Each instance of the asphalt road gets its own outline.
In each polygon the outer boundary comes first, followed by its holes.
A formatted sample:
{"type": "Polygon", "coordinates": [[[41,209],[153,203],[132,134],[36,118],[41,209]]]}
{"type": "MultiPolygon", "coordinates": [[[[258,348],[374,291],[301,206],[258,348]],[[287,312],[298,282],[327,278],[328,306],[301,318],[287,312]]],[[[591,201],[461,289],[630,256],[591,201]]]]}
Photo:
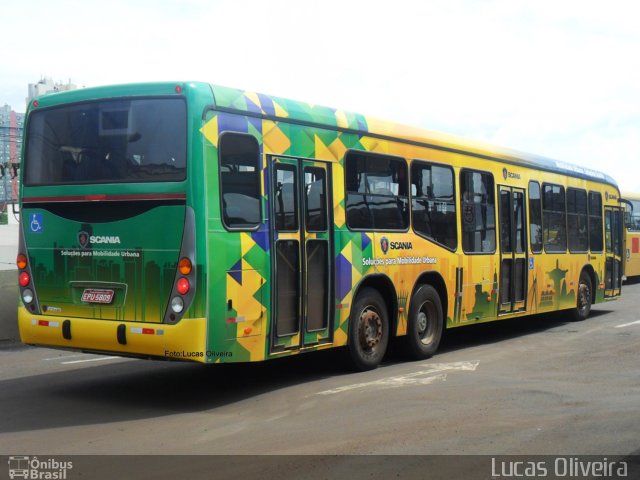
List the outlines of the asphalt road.
{"type": "Polygon", "coordinates": [[[578,323],[566,322],[566,315],[538,316],[460,329],[447,333],[438,355],[427,361],[409,362],[393,351],[378,370],[364,373],[346,373],[336,352],[325,352],[258,364],[217,366],[125,359],[29,347],[0,347],[0,454],[62,455],[69,454],[142,454],[343,455],[354,454],[409,455],[458,454],[511,455],[640,455],[640,283],[624,286],[623,299],[595,306],[589,319],[578,323]]]}
{"type": "Polygon", "coordinates": [[[0,349],[9,346],[13,345],[19,342],[19,336],[17,324],[17,308],[19,300],[18,283],[18,275],[17,270],[0,270],[0,349]]]}
{"type": "Polygon", "coordinates": [[[18,247],[18,233],[19,225],[14,223],[7,225],[0,225],[0,348],[6,347],[7,345],[14,344],[19,341],[19,336],[17,326],[18,282],[18,276],[16,264],[16,259],[18,247]]]}

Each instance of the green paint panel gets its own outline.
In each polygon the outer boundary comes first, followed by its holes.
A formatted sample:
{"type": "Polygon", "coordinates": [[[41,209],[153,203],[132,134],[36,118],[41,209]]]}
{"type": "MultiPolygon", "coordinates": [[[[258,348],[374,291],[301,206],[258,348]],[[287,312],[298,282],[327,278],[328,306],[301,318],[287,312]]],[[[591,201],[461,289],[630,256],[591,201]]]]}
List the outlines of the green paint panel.
{"type": "Polygon", "coordinates": [[[39,302],[44,312],[71,317],[153,322],[162,322],[175,276],[181,244],[185,212],[185,206],[160,206],[126,220],[107,222],[81,222],[67,219],[43,209],[27,207],[23,209],[23,216],[37,221],[41,228],[35,230],[27,222],[23,227],[39,302]],[[88,289],[112,290],[115,295],[109,304],[86,303],[82,301],[82,293],[88,289]]]}
{"type": "Polygon", "coordinates": [[[315,132],[315,133],[326,146],[328,146],[332,144],[338,137],[338,136],[337,132],[328,130],[319,130],[315,132]]]}
{"type": "Polygon", "coordinates": [[[290,151],[292,155],[308,158],[312,158],[315,153],[315,142],[313,137],[307,130],[300,128],[292,128],[291,137],[292,147],[290,151]]]}

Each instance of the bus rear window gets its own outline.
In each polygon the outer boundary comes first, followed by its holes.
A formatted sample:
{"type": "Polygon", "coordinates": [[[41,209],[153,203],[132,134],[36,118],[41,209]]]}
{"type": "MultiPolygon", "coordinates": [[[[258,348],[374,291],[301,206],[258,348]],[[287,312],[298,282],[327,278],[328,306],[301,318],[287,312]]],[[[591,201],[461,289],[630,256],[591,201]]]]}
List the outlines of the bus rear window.
{"type": "Polygon", "coordinates": [[[35,111],[30,115],[26,140],[25,185],[32,186],[72,184],[138,182],[164,182],[181,181],[186,178],[186,106],[183,99],[164,99],[116,100],[68,105],[35,111]]]}

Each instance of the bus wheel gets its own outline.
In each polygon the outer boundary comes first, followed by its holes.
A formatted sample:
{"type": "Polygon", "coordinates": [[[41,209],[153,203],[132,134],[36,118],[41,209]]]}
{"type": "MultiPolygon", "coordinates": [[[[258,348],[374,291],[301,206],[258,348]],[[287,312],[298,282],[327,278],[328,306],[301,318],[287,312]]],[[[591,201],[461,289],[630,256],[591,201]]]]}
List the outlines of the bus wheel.
{"type": "Polygon", "coordinates": [[[589,315],[591,310],[593,294],[591,279],[588,273],[583,271],[580,277],[577,298],[577,304],[575,310],[572,311],[574,320],[579,321],[586,319],[589,315]]]}
{"type": "Polygon", "coordinates": [[[352,307],[349,323],[349,343],[348,348],[350,360],[354,368],[361,371],[374,369],[381,361],[386,351],[389,337],[389,326],[387,310],[384,300],[378,291],[365,286],[359,293],[352,307]]]}
{"type": "Polygon", "coordinates": [[[425,359],[431,357],[436,352],[442,336],[443,326],[443,312],[440,298],[436,290],[430,285],[422,285],[414,294],[411,300],[408,319],[408,327],[406,339],[407,351],[411,358],[416,359],[425,359]]]}

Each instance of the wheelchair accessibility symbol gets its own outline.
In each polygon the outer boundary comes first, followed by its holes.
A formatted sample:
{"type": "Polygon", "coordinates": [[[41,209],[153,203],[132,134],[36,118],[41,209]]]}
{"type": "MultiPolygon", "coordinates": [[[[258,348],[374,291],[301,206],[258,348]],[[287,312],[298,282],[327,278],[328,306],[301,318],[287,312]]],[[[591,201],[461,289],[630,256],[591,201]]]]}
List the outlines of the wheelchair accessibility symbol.
{"type": "Polygon", "coordinates": [[[30,226],[31,232],[36,233],[42,233],[43,231],[43,217],[41,213],[33,213],[30,217],[30,226]]]}

